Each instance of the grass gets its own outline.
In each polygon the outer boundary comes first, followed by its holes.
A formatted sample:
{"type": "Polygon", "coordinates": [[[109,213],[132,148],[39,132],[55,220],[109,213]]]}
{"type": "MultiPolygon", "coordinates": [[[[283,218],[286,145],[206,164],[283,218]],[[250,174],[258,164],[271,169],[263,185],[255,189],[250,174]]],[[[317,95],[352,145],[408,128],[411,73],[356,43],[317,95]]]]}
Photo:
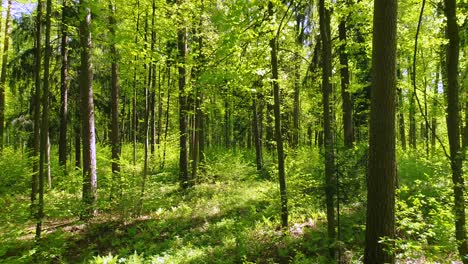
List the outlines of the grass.
{"type": "MultiPolygon", "coordinates": [[[[273,157],[267,157],[265,172],[256,173],[253,152],[246,150],[228,151],[210,148],[195,187],[181,191],[177,182],[177,149],[168,148],[165,169],[160,168],[160,159],[153,157],[141,214],[137,214],[140,194],[141,174],[141,152],[136,167],[131,162],[131,145],[123,147],[122,171],[120,178],[120,191],[116,191],[110,171],[109,148],[100,147],[98,156],[99,204],[100,214],[87,224],[79,220],[81,175],[79,171],[71,171],[66,175],[54,174],[54,188],[46,193],[46,214],[43,239],[38,243],[34,242],[34,224],[29,215],[29,200],[26,187],[29,180],[27,159],[16,151],[9,149],[21,162],[9,169],[13,174],[4,177],[18,176],[15,181],[6,181],[10,186],[3,184],[0,188],[13,190],[0,194],[0,205],[3,209],[0,214],[0,263],[287,263],[333,263],[328,255],[324,201],[322,157],[316,149],[304,148],[288,154],[287,167],[290,214],[290,228],[282,233],[279,216],[279,193],[273,157]]],[[[444,179],[447,175],[446,164],[399,153],[400,190],[398,198],[396,251],[400,260],[446,261],[455,259],[451,209],[450,182],[444,179]]],[[[341,258],[349,263],[359,263],[362,257],[365,217],[365,171],[360,163],[364,154],[363,149],[358,148],[336,157],[342,184],[340,199],[342,207],[340,217],[340,238],[341,258]]],[[[0,160],[7,166],[14,162],[12,158],[0,160]]]]}

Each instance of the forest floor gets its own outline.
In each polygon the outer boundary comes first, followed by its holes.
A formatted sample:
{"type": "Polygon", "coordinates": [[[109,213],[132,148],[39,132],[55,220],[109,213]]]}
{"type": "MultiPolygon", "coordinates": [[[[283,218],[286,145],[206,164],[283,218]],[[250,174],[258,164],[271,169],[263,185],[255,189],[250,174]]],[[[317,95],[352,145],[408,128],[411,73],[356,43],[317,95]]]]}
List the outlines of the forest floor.
{"type": "MultiPolygon", "coordinates": [[[[287,263],[333,263],[329,257],[326,235],[326,222],[321,167],[313,163],[321,160],[319,152],[307,156],[305,150],[288,159],[288,175],[290,226],[284,233],[281,229],[279,218],[279,193],[274,171],[274,161],[267,159],[265,172],[257,173],[254,166],[252,153],[248,151],[226,152],[214,151],[202,168],[197,185],[187,190],[181,190],[177,184],[176,161],[169,160],[165,170],[155,170],[149,175],[142,206],[140,202],[140,178],[130,173],[121,182],[121,191],[111,196],[110,178],[102,178],[99,195],[99,214],[87,224],[78,218],[80,209],[79,172],[58,176],[55,182],[63,182],[45,194],[46,211],[43,238],[38,244],[34,242],[35,223],[31,219],[29,213],[29,198],[26,192],[20,193],[11,192],[0,195],[0,234],[0,263],[287,263]]],[[[395,240],[400,263],[449,263],[456,258],[453,244],[450,205],[446,181],[439,181],[436,186],[423,180],[442,171],[445,165],[425,162],[403,157],[399,165],[401,182],[398,205],[397,230],[400,239],[395,240]]],[[[341,164],[342,186],[340,196],[340,241],[336,245],[340,250],[339,258],[345,263],[357,263],[361,260],[364,239],[365,209],[363,186],[365,179],[363,170],[358,168],[362,154],[354,153],[352,158],[341,164]]]]}

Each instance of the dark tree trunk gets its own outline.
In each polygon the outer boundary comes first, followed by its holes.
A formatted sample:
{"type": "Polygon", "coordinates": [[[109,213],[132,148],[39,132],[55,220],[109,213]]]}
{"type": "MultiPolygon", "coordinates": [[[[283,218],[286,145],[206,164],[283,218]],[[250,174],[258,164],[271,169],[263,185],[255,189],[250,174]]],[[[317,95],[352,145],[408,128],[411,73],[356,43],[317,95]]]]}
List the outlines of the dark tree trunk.
{"type": "Polygon", "coordinates": [[[3,149],[4,142],[5,112],[5,90],[7,73],[9,48],[10,30],[10,24],[11,16],[10,18],[11,4],[11,0],[8,0],[8,6],[6,16],[5,28],[4,43],[2,59],[2,65],[0,77],[0,156],[3,149]]]}
{"type": "Polygon", "coordinates": [[[33,146],[32,154],[33,160],[33,164],[31,198],[31,210],[36,216],[36,221],[40,221],[35,211],[38,185],[39,169],[39,161],[38,157],[40,148],[40,114],[41,82],[41,56],[42,46],[41,42],[42,38],[41,34],[42,24],[42,0],[38,0],[37,5],[36,25],[35,46],[36,50],[35,57],[35,70],[34,74],[35,78],[35,87],[33,103],[33,119],[34,117],[33,146]]]}
{"type": "MultiPolygon", "coordinates": [[[[187,34],[185,26],[181,23],[179,26],[177,36],[178,34],[178,43],[179,59],[178,63],[179,83],[179,134],[179,179],[181,187],[185,189],[190,186],[189,180],[188,169],[188,151],[187,147],[188,125],[187,114],[188,116],[188,105],[186,91],[186,71],[187,43],[186,45],[187,34]]],[[[185,1],[183,0],[179,0],[176,2],[180,5],[185,1]]],[[[180,17],[182,17],[180,13],[180,17]]]]}
{"type": "Polygon", "coordinates": [[[333,95],[332,87],[330,80],[332,73],[331,31],[330,28],[330,10],[326,8],[324,0],[319,0],[320,31],[322,46],[322,91],[323,119],[324,121],[323,126],[325,149],[325,164],[326,196],[327,216],[329,247],[330,254],[333,258],[334,256],[335,226],[335,219],[334,196],[336,191],[335,162],[334,146],[333,117],[333,103],[331,98],[333,95]]]}
{"type": "MultiPolygon", "coordinates": [[[[47,164],[49,152],[47,151],[48,145],[49,115],[49,87],[50,65],[50,60],[52,53],[50,42],[52,4],[52,0],[47,0],[46,15],[45,47],[44,64],[44,71],[42,92],[42,118],[40,136],[40,148],[39,171],[39,186],[38,190],[39,194],[38,215],[38,221],[36,227],[36,237],[37,239],[41,238],[42,220],[44,216],[44,183],[47,172],[47,164]]],[[[11,5],[11,1],[9,0],[9,6],[11,5]]]]}
{"type": "Polygon", "coordinates": [[[438,126],[437,119],[437,99],[438,93],[439,73],[440,65],[438,65],[436,75],[435,83],[433,89],[433,97],[431,109],[431,114],[432,118],[431,123],[432,128],[431,139],[431,151],[433,155],[435,152],[436,142],[437,124],[438,126]]]}
{"type": "MultiPolygon", "coordinates": [[[[280,189],[281,207],[281,220],[283,228],[287,228],[288,224],[288,203],[286,185],[286,180],[284,162],[284,154],[282,133],[281,122],[280,99],[280,93],[278,68],[277,49],[277,37],[276,35],[270,40],[271,58],[272,77],[273,85],[274,104],[275,124],[275,134],[277,150],[278,164],[278,173],[280,189]]],[[[274,13],[273,7],[273,3],[269,0],[268,7],[268,12],[271,19],[274,13]]]]}
{"type": "Polygon", "coordinates": [[[456,0],[444,0],[445,6],[445,15],[447,19],[447,30],[448,44],[446,52],[447,90],[447,126],[450,149],[450,157],[452,172],[452,176],[454,195],[455,236],[458,244],[458,252],[464,264],[468,263],[468,242],[466,234],[465,200],[464,195],[464,181],[462,168],[463,158],[460,146],[460,136],[459,89],[458,78],[459,56],[459,33],[456,14],[456,0]]]}
{"type": "Polygon", "coordinates": [[[409,117],[409,142],[412,149],[415,150],[417,147],[417,141],[416,137],[417,133],[416,128],[416,121],[415,117],[416,113],[415,98],[414,90],[413,92],[411,92],[410,102],[409,117]]]}
{"type": "MultiPolygon", "coordinates": [[[[404,105],[402,88],[397,88],[398,96],[398,115],[399,131],[401,146],[404,151],[406,150],[406,130],[405,126],[404,109],[404,105]]],[[[400,81],[402,77],[400,68],[397,71],[397,76],[400,81]]]]}
{"type": "Polygon", "coordinates": [[[349,90],[349,75],[348,56],[346,51],[347,35],[346,22],[346,18],[342,18],[342,19],[339,25],[339,39],[342,44],[339,48],[339,56],[341,68],[340,67],[341,83],[342,109],[343,126],[344,138],[344,143],[345,147],[350,148],[352,147],[354,142],[353,119],[352,113],[353,109],[353,105],[350,94],[349,90]]]}
{"type": "Polygon", "coordinates": [[[67,29],[68,25],[67,23],[68,11],[67,0],[64,0],[62,8],[61,35],[61,73],[60,90],[61,94],[60,121],[59,146],[59,163],[63,168],[65,172],[66,170],[68,149],[67,148],[67,137],[68,115],[68,90],[69,86],[68,73],[68,34],[67,29]]]}
{"type": "Polygon", "coordinates": [[[395,139],[395,96],[397,80],[396,75],[396,50],[397,0],[375,0],[374,5],[372,75],[371,109],[369,146],[367,206],[365,251],[364,258],[364,263],[395,263],[395,257],[386,244],[380,242],[383,236],[392,240],[395,236],[395,196],[396,174],[395,139]]]}
{"type": "Polygon", "coordinates": [[[95,124],[94,119],[94,109],[93,88],[92,84],[93,80],[93,70],[91,61],[92,47],[92,42],[90,29],[91,21],[91,11],[88,0],[80,0],[80,8],[84,15],[81,19],[80,24],[81,60],[81,81],[80,85],[81,99],[82,138],[83,158],[83,200],[85,207],[82,216],[83,219],[90,219],[95,213],[95,206],[97,198],[97,185],[96,162],[95,124]]]}

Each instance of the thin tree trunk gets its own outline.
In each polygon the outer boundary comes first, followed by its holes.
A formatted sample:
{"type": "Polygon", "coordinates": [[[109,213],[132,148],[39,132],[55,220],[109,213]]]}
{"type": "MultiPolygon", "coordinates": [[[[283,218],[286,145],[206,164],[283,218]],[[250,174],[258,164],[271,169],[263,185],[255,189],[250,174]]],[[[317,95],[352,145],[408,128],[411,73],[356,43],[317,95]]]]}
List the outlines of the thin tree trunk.
{"type": "Polygon", "coordinates": [[[435,83],[433,89],[433,97],[431,111],[432,118],[431,123],[432,128],[431,139],[431,151],[433,155],[435,153],[436,141],[437,121],[437,99],[438,93],[439,73],[440,65],[438,65],[437,68],[435,83]]]}
{"type": "Polygon", "coordinates": [[[61,95],[60,122],[59,147],[59,163],[63,168],[66,173],[67,170],[66,166],[67,164],[67,137],[68,115],[68,90],[69,86],[68,73],[68,34],[67,25],[68,9],[67,0],[63,0],[62,12],[61,31],[61,82],[60,80],[61,85],[60,89],[61,95]]]}
{"type": "Polygon", "coordinates": [[[257,105],[258,91],[252,95],[252,111],[253,117],[252,128],[255,146],[256,156],[256,165],[257,171],[261,171],[263,168],[262,141],[259,126],[259,120],[258,116],[257,105]]]}
{"type": "Polygon", "coordinates": [[[395,95],[397,82],[396,71],[397,0],[376,0],[374,4],[374,20],[373,24],[372,83],[370,122],[369,153],[368,168],[367,197],[366,238],[365,246],[364,263],[368,264],[379,263],[395,263],[394,253],[387,243],[381,243],[382,237],[393,239],[395,235],[395,197],[396,175],[395,134],[395,95]]]}
{"type": "Polygon", "coordinates": [[[334,135],[332,121],[333,106],[330,98],[333,94],[332,86],[330,80],[332,73],[332,60],[331,41],[330,18],[330,10],[326,8],[324,0],[319,0],[320,32],[322,39],[322,93],[323,115],[324,124],[323,122],[324,133],[325,153],[326,203],[327,207],[328,243],[330,256],[334,257],[334,246],[333,246],[335,239],[335,215],[334,198],[336,186],[335,167],[334,140],[334,135]]]}
{"type": "MultiPolygon", "coordinates": [[[[45,47],[44,66],[43,86],[42,89],[43,92],[42,97],[42,115],[40,143],[39,175],[39,188],[38,221],[36,225],[36,237],[37,239],[41,238],[42,226],[42,222],[44,215],[44,181],[47,173],[48,149],[48,140],[49,118],[48,114],[49,110],[49,83],[51,50],[50,40],[52,0],[47,0],[46,15],[45,47]]],[[[11,1],[9,0],[9,5],[11,5],[11,1]]]]}
{"type": "MultiPolygon", "coordinates": [[[[120,89],[119,85],[118,60],[118,52],[115,45],[116,37],[116,32],[115,5],[109,0],[109,29],[111,40],[110,44],[111,66],[111,153],[112,165],[111,163],[113,177],[111,185],[114,186],[115,177],[117,176],[117,180],[120,186],[120,177],[116,175],[120,174],[120,156],[121,148],[119,128],[119,95],[120,89]]],[[[113,198],[114,188],[111,189],[110,197],[113,198]]]]}
{"type": "Polygon", "coordinates": [[[398,112],[399,126],[399,130],[401,145],[403,150],[406,151],[406,145],[407,147],[406,138],[406,130],[405,126],[404,109],[403,97],[402,88],[398,88],[397,90],[398,94],[398,106],[399,110],[398,112]]]}
{"type": "Polygon", "coordinates": [[[455,235],[457,241],[459,254],[464,264],[468,263],[468,242],[466,234],[465,200],[464,195],[464,181],[462,168],[463,158],[460,146],[460,136],[459,90],[458,75],[459,61],[459,31],[457,23],[456,10],[456,0],[444,0],[445,6],[445,15],[447,19],[447,28],[448,46],[446,51],[447,91],[447,126],[450,149],[450,158],[451,162],[454,197],[455,235]]]}
{"type": "Polygon", "coordinates": [[[417,144],[416,135],[417,134],[416,129],[416,122],[415,118],[416,112],[415,99],[415,95],[414,91],[412,92],[411,93],[410,102],[409,117],[409,121],[410,125],[409,130],[409,142],[412,149],[414,150],[417,148],[417,144]]]}
{"type": "Polygon", "coordinates": [[[32,186],[31,193],[31,212],[35,212],[33,213],[36,214],[36,222],[40,221],[40,219],[36,213],[36,203],[38,185],[39,169],[39,158],[38,158],[40,147],[40,114],[41,82],[41,52],[42,48],[41,43],[42,38],[41,34],[42,24],[42,1],[38,0],[37,5],[36,25],[35,46],[36,50],[35,57],[35,70],[34,74],[35,78],[35,87],[33,103],[34,132],[33,133],[33,152],[32,150],[33,164],[32,180],[31,182],[32,186]]]}
{"type": "MultiPolygon", "coordinates": [[[[286,184],[286,180],[284,162],[284,154],[282,133],[281,122],[280,99],[279,75],[278,72],[277,44],[277,37],[276,35],[270,40],[269,44],[271,51],[271,61],[272,75],[273,87],[274,103],[275,125],[275,134],[277,150],[278,164],[278,173],[280,189],[281,207],[281,220],[283,228],[287,228],[288,224],[288,204],[286,184]]],[[[268,7],[268,13],[270,18],[272,18],[274,13],[273,7],[273,3],[269,0],[268,7]]]]}
{"type": "Polygon", "coordinates": [[[4,144],[4,131],[5,123],[4,125],[5,119],[5,90],[7,73],[9,48],[10,31],[11,9],[11,0],[8,0],[8,4],[6,16],[5,28],[4,43],[2,59],[2,65],[0,79],[0,154],[1,156],[4,144]]]}
{"type": "MultiPolygon", "coordinates": [[[[186,91],[186,69],[187,45],[186,41],[187,37],[187,31],[182,22],[179,26],[177,34],[178,36],[178,43],[179,59],[178,63],[179,83],[179,138],[179,179],[181,187],[184,189],[190,186],[189,180],[188,169],[188,158],[187,139],[188,133],[187,129],[188,127],[187,120],[188,110],[188,105],[186,91]]],[[[178,0],[176,4],[180,5],[186,0],[178,0]]],[[[179,14],[180,18],[181,16],[183,15],[179,14]]]]}
{"type": "Polygon", "coordinates": [[[166,157],[166,148],[168,131],[169,123],[169,119],[170,101],[171,87],[172,83],[171,78],[171,68],[169,64],[169,62],[166,67],[167,67],[167,99],[166,103],[165,120],[164,140],[163,151],[163,157],[162,159],[160,169],[164,169],[166,157]]]}
{"type": "Polygon", "coordinates": [[[80,23],[81,61],[81,83],[80,87],[81,97],[81,105],[83,161],[83,200],[85,207],[82,216],[83,219],[89,219],[96,213],[95,206],[97,199],[97,185],[96,162],[95,124],[94,117],[93,80],[93,70],[91,61],[92,47],[92,42],[90,29],[91,21],[91,11],[88,0],[80,0],[80,8],[84,15],[80,23]]]}

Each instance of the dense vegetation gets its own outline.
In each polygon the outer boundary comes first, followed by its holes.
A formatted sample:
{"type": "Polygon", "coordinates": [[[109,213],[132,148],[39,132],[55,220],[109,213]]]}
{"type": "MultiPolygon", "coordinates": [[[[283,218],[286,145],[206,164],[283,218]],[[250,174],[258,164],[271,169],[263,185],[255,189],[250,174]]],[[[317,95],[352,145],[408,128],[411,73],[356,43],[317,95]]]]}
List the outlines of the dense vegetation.
{"type": "Polygon", "coordinates": [[[468,264],[468,241],[466,231],[466,157],[468,146],[468,5],[466,1],[364,0],[357,1],[261,0],[101,0],[19,1],[5,0],[1,20],[0,131],[0,263],[461,263],[468,264]]]}

